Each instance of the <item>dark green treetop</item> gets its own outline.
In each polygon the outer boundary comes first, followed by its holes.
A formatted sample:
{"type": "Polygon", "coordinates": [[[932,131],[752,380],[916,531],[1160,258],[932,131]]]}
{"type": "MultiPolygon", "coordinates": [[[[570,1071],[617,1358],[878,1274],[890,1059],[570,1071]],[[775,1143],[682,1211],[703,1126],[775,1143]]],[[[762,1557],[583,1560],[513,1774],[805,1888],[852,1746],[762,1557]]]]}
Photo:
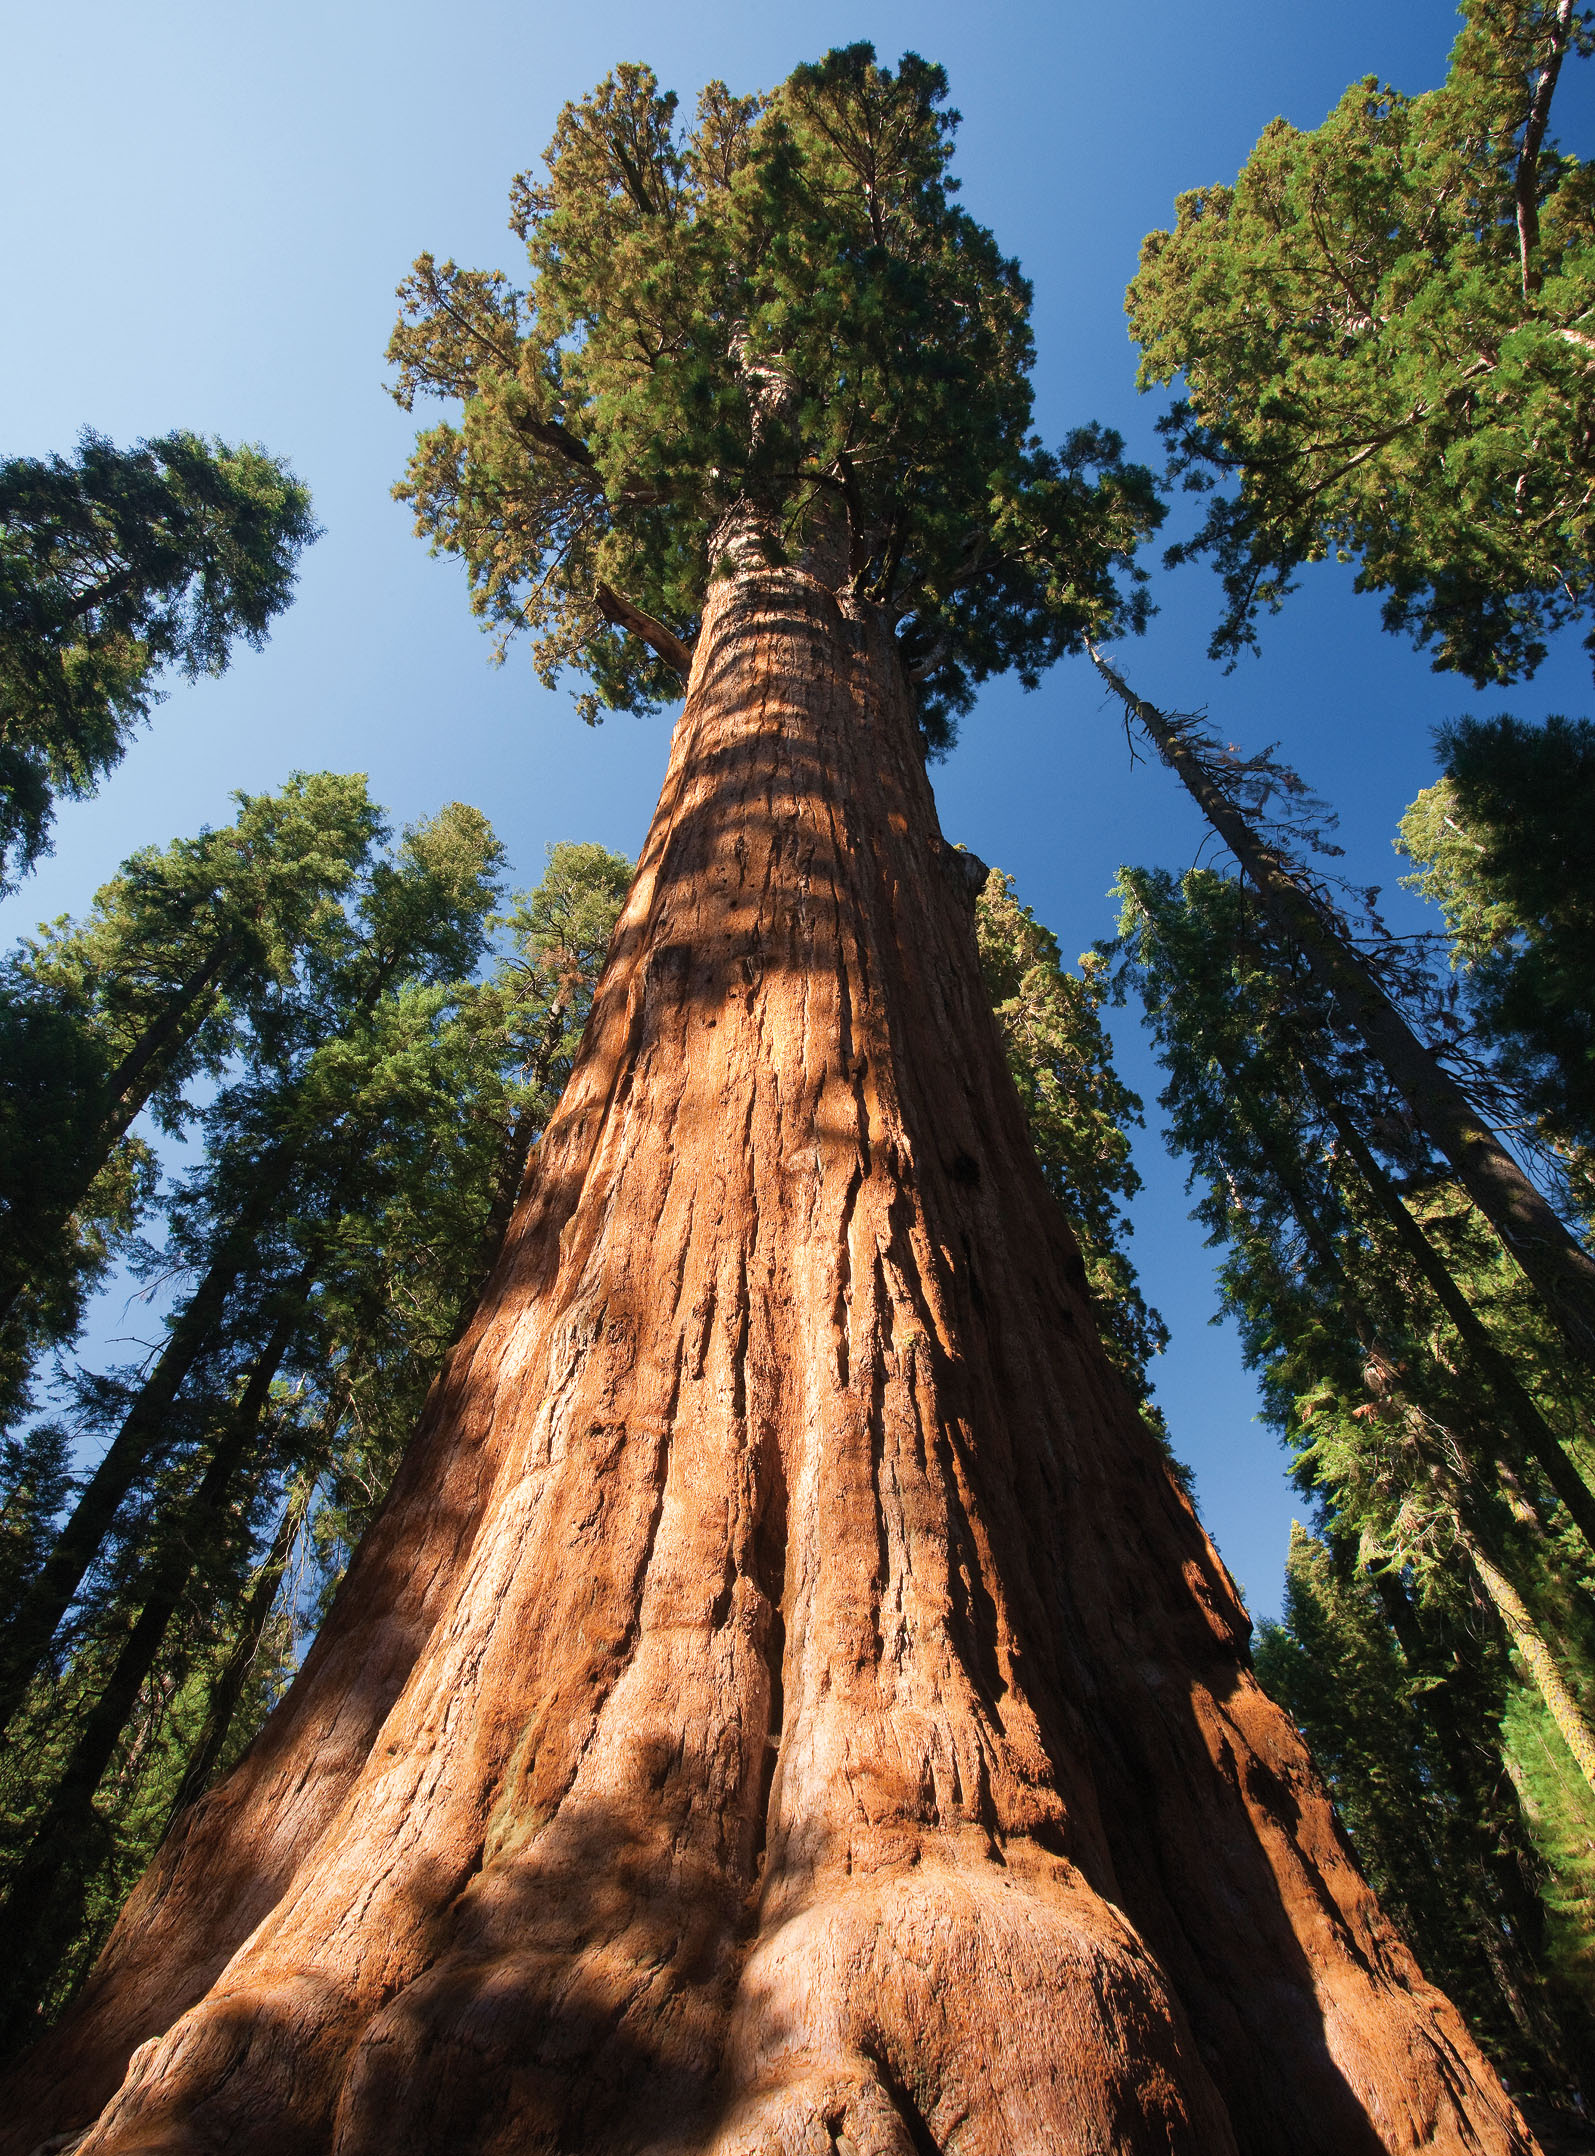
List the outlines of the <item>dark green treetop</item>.
{"type": "Polygon", "coordinates": [[[1574,1168],[1583,1210],[1595,1199],[1589,1158],[1595,1151],[1595,723],[1551,717],[1542,727],[1504,717],[1462,720],[1444,730],[1440,743],[1447,774],[1413,803],[1401,825],[1399,846],[1418,866],[1408,882],[1441,905],[1464,981],[1471,1023],[1516,1083],[1544,1135],[1574,1168]]]}
{"type": "Polygon", "coordinates": [[[151,1159],[131,1127],[145,1109],[169,1132],[182,1127],[191,1080],[221,1072],[252,1027],[269,1026],[325,916],[341,918],[337,901],[362,868],[382,825],[361,777],[296,774],[279,793],[240,797],[233,824],[135,853],[100,891],[81,922],[62,917],[19,945],[0,965],[0,1419],[15,1402],[21,1374],[37,1346],[71,1337],[85,1292],[149,1195],[151,1159]]]}
{"type": "Polygon", "coordinates": [[[16,457],[0,463],[0,879],[30,865],[47,844],[54,797],[88,795],[120,758],[158,696],[160,676],[171,668],[192,677],[223,672],[235,639],[258,647],[292,595],[297,557],[317,535],[307,491],[282,462],[255,446],[235,447],[182,431],[120,451],[103,437],[86,431],[74,459],[16,457]]]}
{"type": "Polygon", "coordinates": [[[1566,0],[1468,0],[1445,85],[1413,98],[1366,77],[1313,132],[1272,121],[1234,185],[1201,187],[1178,198],[1176,229],[1150,234],[1126,302],[1145,386],[1184,377],[1184,397],[1164,423],[1176,470],[1210,498],[1202,528],[1170,558],[1212,553],[1229,600],[1212,649],[1225,657],[1254,641],[1258,609],[1279,607],[1302,564],[1332,556],[1358,562],[1358,589],[1385,593],[1384,624],[1434,648],[1436,668],[1458,670],[1480,685],[1533,673],[1551,631],[1588,613],[1595,584],[1588,500],[1595,463],[1595,183],[1588,168],[1556,148],[1546,128],[1563,59],[1591,49],[1590,13],[1566,0]]]}
{"type": "Polygon", "coordinates": [[[246,1004],[292,981],[303,947],[314,942],[316,921],[356,879],[384,828],[360,774],[296,773],[274,794],[235,794],[239,812],[231,824],[134,853],[99,891],[85,920],[60,918],[21,942],[8,965],[7,983],[31,1001],[80,1018],[98,1043],[110,1086],[136,1061],[141,1104],[150,1099],[169,1128],[181,1116],[180,1088],[196,1071],[216,1069],[232,1050],[240,1000],[246,1004]]]}
{"type": "Polygon", "coordinates": [[[423,255],[401,290],[403,311],[389,348],[401,405],[428,394],[463,404],[463,416],[422,433],[399,495],[414,504],[418,531],[466,562],[476,608],[505,640],[529,629],[543,680],[569,667],[589,677],[582,712],[647,709],[677,693],[715,565],[746,542],[777,559],[824,547],[856,602],[882,608],[920,685],[926,739],[941,744],[980,680],[1011,667],[1028,683],[1090,630],[1105,635],[1142,618],[1130,553],[1160,514],[1148,474],[1124,463],[1118,436],[1087,426],[1050,451],[1031,432],[1029,286],[986,231],[956,206],[944,72],[909,54],[892,73],[859,44],[798,69],[768,98],[739,98],[711,83],[688,130],[648,68],[624,65],[560,116],[541,181],[516,180],[512,224],[528,247],[530,290],[423,255]]]}

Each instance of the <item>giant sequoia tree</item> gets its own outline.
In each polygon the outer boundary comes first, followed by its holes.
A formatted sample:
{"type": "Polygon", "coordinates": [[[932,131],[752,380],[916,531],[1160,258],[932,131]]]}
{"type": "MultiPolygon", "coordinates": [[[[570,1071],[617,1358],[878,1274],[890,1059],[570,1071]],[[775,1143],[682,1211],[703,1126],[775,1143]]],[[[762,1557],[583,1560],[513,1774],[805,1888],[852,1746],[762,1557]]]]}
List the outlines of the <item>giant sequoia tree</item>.
{"type": "Polygon", "coordinates": [[[535,1150],[496,1272],[294,1688],[240,1765],[171,1836],[74,2011],[10,2084],[4,2146],[23,2151],[94,2116],[82,2156],[137,2149],[839,2152],[1526,2150],[1532,2145],[1449,2005],[1427,1985],[1353,1869],[1295,1733],[1253,1683],[1236,1594],[1095,1334],[1079,1254],[1032,1153],[980,975],[966,862],[939,839],[923,756],[987,673],[1040,668],[1133,612],[1114,576],[1151,516],[1144,482],[1090,429],[1049,453],[1030,434],[1025,285],[952,199],[941,74],[913,58],[889,75],[860,47],[799,71],[762,106],[710,90],[689,133],[644,70],[624,69],[561,118],[544,182],[517,190],[532,291],[422,261],[395,344],[403,389],[461,399],[464,419],[423,437],[409,486],[425,529],[467,559],[479,603],[505,632],[532,627],[545,670],[584,670],[596,711],[687,694],[660,803],[563,1100],[535,1150]]]}

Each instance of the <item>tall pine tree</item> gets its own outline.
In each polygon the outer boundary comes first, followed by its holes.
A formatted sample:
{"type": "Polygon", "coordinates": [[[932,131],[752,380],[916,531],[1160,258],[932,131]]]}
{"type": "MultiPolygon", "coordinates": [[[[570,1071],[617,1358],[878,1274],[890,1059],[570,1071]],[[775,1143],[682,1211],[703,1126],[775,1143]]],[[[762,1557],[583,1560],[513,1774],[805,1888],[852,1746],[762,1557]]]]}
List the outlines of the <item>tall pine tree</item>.
{"type": "Polygon", "coordinates": [[[0,462],[0,891],[46,849],[57,797],[83,797],[119,760],[160,694],[160,678],[170,668],[192,677],[223,672],[237,638],[259,647],[273,618],[291,599],[298,556],[317,535],[307,491],[282,462],[255,446],[232,446],[181,431],[122,450],[87,430],[73,459],[15,457],[0,462]]]}
{"type": "Polygon", "coordinates": [[[345,889],[364,866],[379,820],[360,779],[324,774],[298,775],[277,795],[243,796],[233,825],[135,854],[97,894],[86,920],[62,918],[16,948],[0,974],[0,1416],[17,1410],[32,1355],[75,1334],[84,1291],[102,1274],[116,1238],[128,1234],[149,1181],[148,1147],[130,1133],[146,1110],[168,1134],[182,1127],[192,1080],[217,1076],[289,981],[321,908],[345,889]]]}
{"type": "Polygon", "coordinates": [[[1542,1720],[1567,1729],[1590,1794],[1591,1545],[1582,1524],[1592,1463],[1583,1399],[1568,1390],[1555,1337],[1512,1279],[1470,1209],[1335,1022],[1333,1010],[1238,881],[1198,870],[1182,881],[1137,870],[1124,876],[1126,956],[1167,1070],[1171,1136],[1206,1185],[1198,1211],[1225,1252],[1219,1279],[1263,1383],[1268,1412],[1295,1449],[1299,1479],[1319,1500],[1338,1559],[1293,1543],[1288,1636],[1271,1643],[1263,1663],[1323,1756],[1365,1854],[1429,1966],[1443,1973],[1502,2056],[1562,2093],[1591,2071],[1590,2030],[1573,1990],[1551,1999],[1543,1913],[1521,1890],[1539,1869],[1517,1804],[1502,1805],[1509,1748],[1496,1736],[1493,1787],[1476,1745],[1479,1713],[1500,1725],[1516,1685],[1539,1694],[1542,1720]],[[1491,1838],[1512,1826],[1519,1850],[1513,1867],[1485,1863],[1491,1838]],[[1445,1891],[1424,1883],[1443,1862],[1445,1891]],[[1356,1679],[1341,1697],[1335,1671],[1356,1679]]]}

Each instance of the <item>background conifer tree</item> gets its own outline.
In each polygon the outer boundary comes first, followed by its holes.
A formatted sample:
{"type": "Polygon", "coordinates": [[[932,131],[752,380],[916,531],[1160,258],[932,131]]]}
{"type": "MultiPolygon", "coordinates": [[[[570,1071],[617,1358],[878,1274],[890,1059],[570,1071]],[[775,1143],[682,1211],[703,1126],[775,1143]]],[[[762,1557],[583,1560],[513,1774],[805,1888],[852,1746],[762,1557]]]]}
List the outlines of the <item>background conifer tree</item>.
{"type": "Polygon", "coordinates": [[[0,1417],[16,1410],[32,1355],[75,1335],[84,1295],[148,1198],[152,1158],[133,1126],[146,1110],[168,1134],[182,1129],[192,1081],[217,1077],[289,988],[321,909],[346,889],[363,867],[379,823],[361,780],[322,774],[295,777],[279,794],[243,797],[233,825],[135,854],[98,894],[85,921],[59,920],[10,954],[0,975],[0,1371],[0,1417]]]}
{"type": "Polygon", "coordinates": [[[1150,1406],[1150,1362],[1167,1345],[1167,1327],[1143,1299],[1125,1244],[1131,1229],[1122,1207],[1142,1186],[1131,1159],[1130,1129],[1142,1122],[1140,1098],[1119,1078],[1099,1013],[1106,994],[1105,961],[1095,952],[1083,955],[1077,975],[1063,968],[1056,938],[1016,897],[1012,878],[992,869],[976,899],[976,925],[983,974],[1038,1160],[1079,1241],[1088,1285],[1107,1352],[1144,1410],[1163,1428],[1159,1411],[1150,1406]]]}
{"type": "Polygon", "coordinates": [[[1461,719],[1442,733],[1439,744],[1446,775],[1412,804],[1401,824],[1400,847],[1417,865],[1409,883],[1443,908],[1471,1032],[1520,1097],[1530,1129],[1555,1159],[1570,1208],[1587,1221],[1595,1214],[1591,1161],[1595,1151],[1595,723],[1552,718],[1536,727],[1505,716],[1486,721],[1461,719]]]}
{"type": "Polygon", "coordinates": [[[160,693],[160,678],[170,668],[191,677],[223,672],[236,639],[260,646],[272,618],[290,602],[298,556],[316,535],[307,491],[282,462],[255,446],[234,447],[181,431],[119,451],[105,438],[86,430],[74,459],[16,457],[0,462],[0,891],[45,850],[57,796],[82,797],[118,762],[160,693]]]}
{"type": "Polygon", "coordinates": [[[1206,1188],[1198,1210],[1225,1251],[1219,1279],[1305,1488],[1317,1498],[1338,1560],[1310,1541],[1293,1542],[1286,1630],[1267,1643],[1258,1666],[1316,1743],[1361,1849],[1427,1962],[1442,1971],[1500,2057],[1563,2096],[1589,2078],[1591,2033],[1567,1952],[1548,1943],[1548,1910],[1523,1891],[1557,1879],[1530,1812],[1505,1794],[1521,1777],[1503,1724],[1519,1691],[1540,1695],[1524,1712],[1584,1788],[1573,1816],[1591,1804],[1591,1544],[1581,1523],[1592,1465],[1588,1392],[1570,1379],[1556,1338],[1456,1189],[1291,952],[1238,881],[1202,871],[1182,880],[1135,870],[1123,876],[1128,960],[1168,1073],[1171,1142],[1189,1154],[1206,1188]],[[1478,1715],[1493,1729],[1494,1776],[1478,1750],[1478,1715]],[[1493,1836],[1517,1847],[1511,1866],[1488,1861],[1493,1836]]]}
{"type": "Polygon", "coordinates": [[[1183,378],[1185,394],[1165,422],[1175,474],[1210,497],[1199,533],[1171,549],[1171,561],[1212,554],[1229,602],[1211,648],[1226,657],[1253,640],[1258,611],[1280,606],[1304,564],[1335,555],[1358,562],[1358,589],[1385,593],[1384,621],[1481,686],[1533,673],[1554,630],[1588,615],[1593,580],[1587,507],[1595,248],[1595,195],[1588,166],[1558,148],[1548,126],[1565,61],[1591,49],[1590,12],[1565,0],[1467,0],[1445,85],[1415,98],[1365,77],[1315,131],[1272,121],[1234,185],[1199,186],[1178,198],[1176,229],[1150,234],[1126,302],[1146,385],[1183,378]]]}

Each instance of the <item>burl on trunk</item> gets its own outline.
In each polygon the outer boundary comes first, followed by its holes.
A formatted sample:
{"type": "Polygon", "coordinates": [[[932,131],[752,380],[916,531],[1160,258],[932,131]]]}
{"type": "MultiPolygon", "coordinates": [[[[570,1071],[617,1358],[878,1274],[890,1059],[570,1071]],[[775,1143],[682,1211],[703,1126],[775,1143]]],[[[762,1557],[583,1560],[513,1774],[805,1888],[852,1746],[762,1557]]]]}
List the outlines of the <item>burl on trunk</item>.
{"type": "Polygon", "coordinates": [[[296,1687],[236,1773],[192,1813],[137,1894],[79,2005],[12,2083],[4,2148],[19,2152],[102,2111],[80,2151],[370,2156],[583,2150],[685,2156],[1218,2152],[1516,2151],[1534,2146],[1447,2002],[1426,1985],[1352,1866],[1298,1739],[1248,1674],[1245,1619],[1223,1568],[1098,1349],[1074,1244],[1036,1169],[978,973],[967,886],[941,838],[892,641],[803,570],[748,567],[714,586],[662,798],[570,1087],[541,1145],[491,1289],[296,1687]]]}

